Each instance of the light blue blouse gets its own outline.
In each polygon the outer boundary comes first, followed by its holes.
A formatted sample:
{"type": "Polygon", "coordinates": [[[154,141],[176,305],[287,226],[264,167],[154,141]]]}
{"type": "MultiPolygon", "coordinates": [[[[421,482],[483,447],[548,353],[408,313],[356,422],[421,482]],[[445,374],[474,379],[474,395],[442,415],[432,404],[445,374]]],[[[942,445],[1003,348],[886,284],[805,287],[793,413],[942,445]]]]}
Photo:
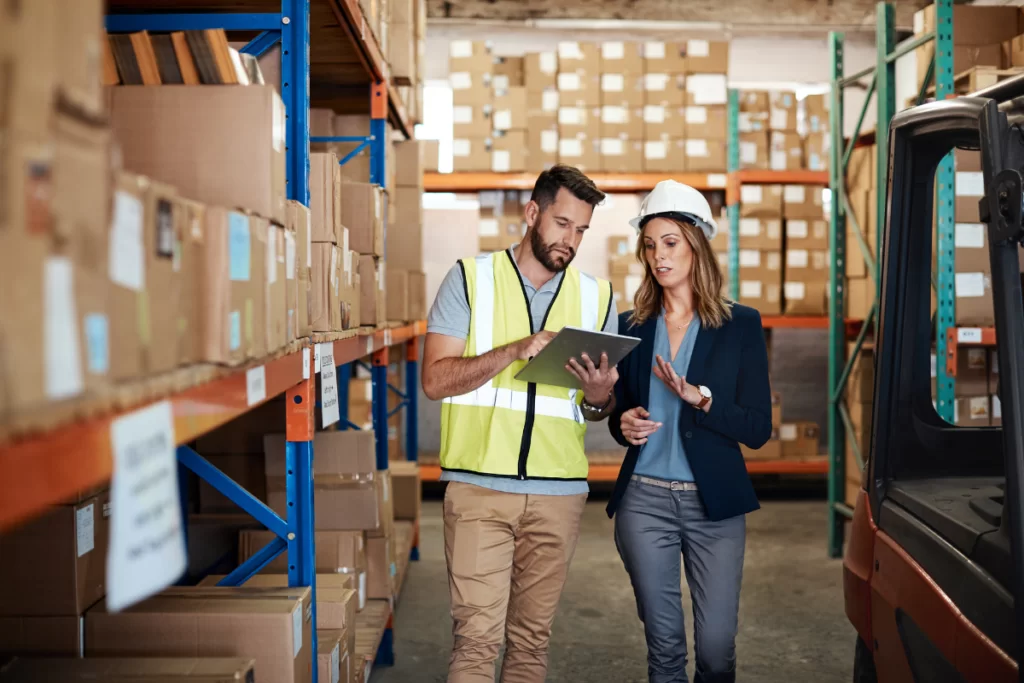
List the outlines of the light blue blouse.
{"type": "MultiPolygon", "coordinates": [[[[692,406],[684,403],[659,379],[653,375],[656,360],[652,359],[652,371],[648,409],[651,421],[662,422],[662,427],[648,437],[647,443],[642,447],[634,473],[663,480],[691,482],[695,480],[679,433],[680,410],[695,410],[692,406]]],[[[700,320],[695,314],[681,343],[672,365],[678,375],[685,378],[700,327],[700,320]]],[[[658,319],[653,353],[667,360],[671,359],[671,349],[663,312],[658,319]]]]}

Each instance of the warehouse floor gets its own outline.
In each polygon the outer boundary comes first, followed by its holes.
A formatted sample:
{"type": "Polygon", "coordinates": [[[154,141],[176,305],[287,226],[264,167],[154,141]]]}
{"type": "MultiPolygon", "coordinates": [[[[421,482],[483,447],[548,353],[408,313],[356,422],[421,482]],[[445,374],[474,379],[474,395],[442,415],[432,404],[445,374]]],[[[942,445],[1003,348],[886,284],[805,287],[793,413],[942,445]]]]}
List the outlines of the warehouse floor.
{"type": "MultiPolygon", "coordinates": [[[[840,561],[826,556],[826,506],[822,500],[764,501],[762,510],[749,516],[738,653],[740,681],[792,683],[812,680],[818,683],[846,683],[852,679],[852,658],[855,634],[844,615],[840,561]]],[[[646,681],[646,650],[630,584],[612,543],[612,524],[604,512],[605,499],[594,495],[585,512],[583,531],[555,622],[548,681],[612,681],[619,683],[646,681]]],[[[424,501],[421,531],[421,561],[412,565],[397,611],[395,622],[395,668],[375,670],[371,683],[445,682],[451,638],[440,501],[424,501]]],[[[693,649],[688,594],[684,589],[688,634],[693,649]]]]}

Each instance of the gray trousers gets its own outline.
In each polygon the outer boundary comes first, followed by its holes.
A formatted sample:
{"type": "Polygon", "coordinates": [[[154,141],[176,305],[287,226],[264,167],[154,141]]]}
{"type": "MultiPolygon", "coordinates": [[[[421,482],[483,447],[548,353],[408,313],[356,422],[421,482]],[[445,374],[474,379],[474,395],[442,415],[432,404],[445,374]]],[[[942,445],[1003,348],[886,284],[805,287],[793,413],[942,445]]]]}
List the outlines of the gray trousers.
{"type": "Polygon", "coordinates": [[[745,515],[716,522],[709,520],[697,491],[676,491],[631,481],[615,516],[615,541],[633,587],[648,646],[648,673],[650,683],[687,683],[687,646],[681,590],[681,557],[693,603],[695,654],[695,683],[732,683],[736,678],[735,642],[745,543],[745,515]]]}

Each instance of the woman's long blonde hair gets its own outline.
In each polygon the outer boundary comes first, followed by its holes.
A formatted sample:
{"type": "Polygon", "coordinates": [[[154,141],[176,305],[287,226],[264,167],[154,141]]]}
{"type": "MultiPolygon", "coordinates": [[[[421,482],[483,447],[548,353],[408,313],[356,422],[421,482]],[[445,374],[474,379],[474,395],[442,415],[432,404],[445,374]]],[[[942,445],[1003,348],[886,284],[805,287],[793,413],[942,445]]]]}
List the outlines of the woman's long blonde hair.
{"type": "MultiPolygon", "coordinates": [[[[690,277],[696,312],[703,327],[718,328],[731,318],[731,303],[722,295],[723,279],[719,263],[703,230],[691,222],[667,218],[679,227],[683,237],[691,248],[693,255],[690,277]]],[[[636,259],[645,267],[643,280],[634,297],[634,306],[630,321],[634,325],[639,325],[659,315],[663,306],[663,289],[656,279],[646,258],[642,229],[637,242],[636,259]]]]}

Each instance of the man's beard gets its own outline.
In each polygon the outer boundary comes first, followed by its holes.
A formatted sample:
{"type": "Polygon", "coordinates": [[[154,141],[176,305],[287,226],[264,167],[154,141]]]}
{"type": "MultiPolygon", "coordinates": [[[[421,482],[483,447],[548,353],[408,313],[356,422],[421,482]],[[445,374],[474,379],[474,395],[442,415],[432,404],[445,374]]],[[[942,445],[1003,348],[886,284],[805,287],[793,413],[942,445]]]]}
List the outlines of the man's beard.
{"type": "Polygon", "coordinates": [[[551,272],[561,272],[565,270],[575,257],[575,250],[571,247],[556,244],[550,245],[545,244],[538,230],[534,229],[530,231],[531,237],[531,247],[534,255],[547,270],[551,272]],[[555,251],[563,248],[569,250],[569,257],[563,261],[557,260],[565,257],[561,254],[554,254],[555,251]]]}

